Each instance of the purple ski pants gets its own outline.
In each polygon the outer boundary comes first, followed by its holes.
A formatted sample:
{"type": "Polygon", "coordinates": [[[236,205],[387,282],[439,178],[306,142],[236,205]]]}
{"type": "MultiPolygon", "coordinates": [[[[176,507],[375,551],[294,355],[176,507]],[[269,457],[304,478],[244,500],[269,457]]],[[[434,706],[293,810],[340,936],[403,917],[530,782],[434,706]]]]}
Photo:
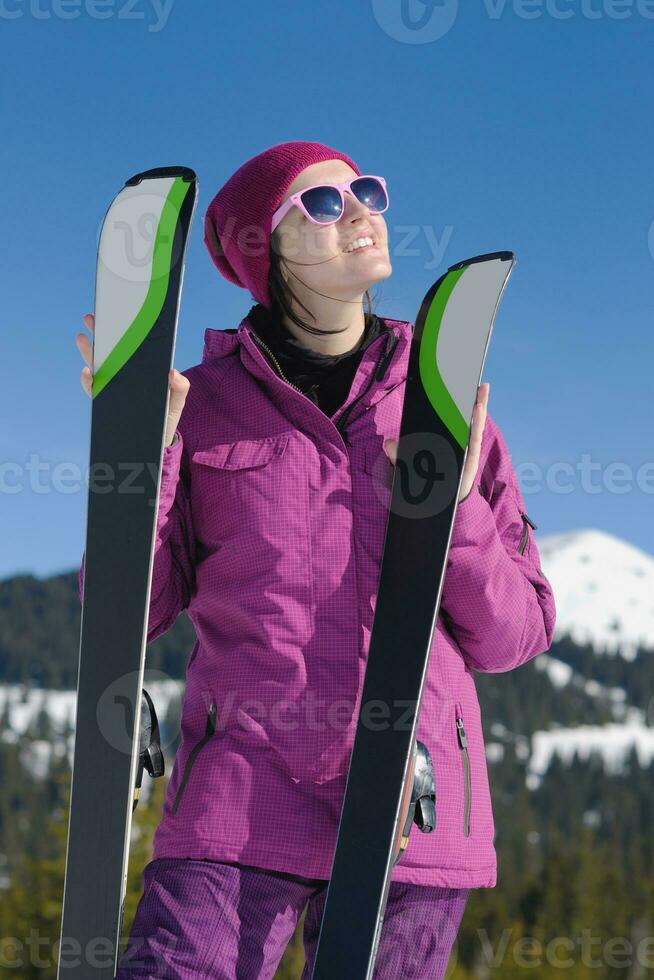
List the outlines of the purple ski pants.
{"type": "MultiPolygon", "coordinates": [[[[126,951],[119,964],[116,980],[272,980],[304,907],[308,901],[303,937],[306,962],[300,980],[310,980],[328,882],[240,865],[204,860],[163,858],[149,863],[143,871],[144,889],[135,916],[126,951]]],[[[391,883],[373,980],[439,980],[444,977],[470,890],[391,883]]]]}

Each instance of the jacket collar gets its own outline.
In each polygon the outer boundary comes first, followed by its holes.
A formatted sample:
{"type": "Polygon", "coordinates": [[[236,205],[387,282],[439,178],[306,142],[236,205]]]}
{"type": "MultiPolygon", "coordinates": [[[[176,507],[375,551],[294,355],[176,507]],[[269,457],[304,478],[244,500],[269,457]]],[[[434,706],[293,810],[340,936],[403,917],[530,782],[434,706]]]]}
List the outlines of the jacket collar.
{"type": "MultiPolygon", "coordinates": [[[[410,346],[413,330],[412,322],[383,317],[386,328],[364,352],[359,366],[359,370],[366,364],[379,362],[383,351],[387,351],[388,361],[382,378],[376,382],[375,391],[384,391],[396,386],[406,377],[408,358],[407,348],[410,346]],[[389,331],[395,336],[389,338],[389,331]]],[[[205,328],[202,364],[240,354],[243,362],[249,366],[252,362],[251,355],[262,356],[251,336],[254,328],[246,315],[241,321],[237,329],[224,330],[212,328],[205,328]],[[251,356],[243,357],[246,350],[251,356]]],[[[272,367],[266,364],[266,369],[272,371],[272,367]]]]}

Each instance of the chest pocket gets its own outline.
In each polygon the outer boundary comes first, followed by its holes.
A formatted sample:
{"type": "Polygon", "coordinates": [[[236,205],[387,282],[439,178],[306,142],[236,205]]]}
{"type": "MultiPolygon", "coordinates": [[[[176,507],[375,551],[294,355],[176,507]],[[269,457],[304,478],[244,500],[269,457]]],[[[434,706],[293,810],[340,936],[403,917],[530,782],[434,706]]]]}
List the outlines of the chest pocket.
{"type": "Polygon", "coordinates": [[[289,478],[288,469],[283,458],[289,442],[289,435],[285,433],[278,436],[221,443],[192,452],[192,481],[193,509],[196,534],[208,545],[216,545],[241,531],[250,530],[274,520],[282,493],[289,478]]]}
{"type": "Polygon", "coordinates": [[[219,444],[204,450],[196,450],[192,456],[193,462],[221,469],[236,470],[258,468],[264,466],[274,458],[282,455],[288,443],[288,435],[284,434],[277,437],[267,437],[262,439],[244,440],[219,444]]]}

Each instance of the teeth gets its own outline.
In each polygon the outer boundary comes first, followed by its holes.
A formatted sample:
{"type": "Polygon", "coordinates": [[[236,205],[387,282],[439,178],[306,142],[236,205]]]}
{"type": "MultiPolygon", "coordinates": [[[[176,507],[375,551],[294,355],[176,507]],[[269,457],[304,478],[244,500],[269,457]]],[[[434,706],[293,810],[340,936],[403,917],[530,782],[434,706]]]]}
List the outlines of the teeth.
{"type": "Polygon", "coordinates": [[[358,248],[374,244],[373,240],[369,237],[362,237],[349,245],[343,252],[349,252],[353,251],[358,248]]]}

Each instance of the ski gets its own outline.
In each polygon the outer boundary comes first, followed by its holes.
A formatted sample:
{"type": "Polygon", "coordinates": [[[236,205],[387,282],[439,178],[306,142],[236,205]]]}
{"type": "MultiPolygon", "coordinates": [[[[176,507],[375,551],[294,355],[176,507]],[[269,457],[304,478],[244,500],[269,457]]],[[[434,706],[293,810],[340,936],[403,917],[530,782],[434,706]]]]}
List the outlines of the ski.
{"type": "Polygon", "coordinates": [[[197,199],[196,173],[185,167],[164,167],[141,172],[128,180],[106,212],[99,237],[95,289],[95,316],[89,482],[75,733],[58,980],[107,980],[116,974],[125,898],[132,813],[138,799],[144,765],[152,776],[163,772],[154,707],[142,691],[161,470],[169,394],[169,372],[172,366],[188,235],[197,199]],[[144,745],[139,727],[152,714],[152,732],[143,729],[144,745]]]}
{"type": "Polygon", "coordinates": [[[425,832],[433,829],[433,785],[423,764],[416,793],[417,725],[433,634],[436,624],[474,408],[497,308],[516,258],[505,250],[473,257],[450,267],[428,291],[420,307],[412,337],[397,456],[362,696],[313,972],[313,980],[368,980],[372,978],[393,869],[407,848],[413,806],[424,797],[425,832]],[[384,707],[384,725],[379,725],[379,705],[384,707]]]}

